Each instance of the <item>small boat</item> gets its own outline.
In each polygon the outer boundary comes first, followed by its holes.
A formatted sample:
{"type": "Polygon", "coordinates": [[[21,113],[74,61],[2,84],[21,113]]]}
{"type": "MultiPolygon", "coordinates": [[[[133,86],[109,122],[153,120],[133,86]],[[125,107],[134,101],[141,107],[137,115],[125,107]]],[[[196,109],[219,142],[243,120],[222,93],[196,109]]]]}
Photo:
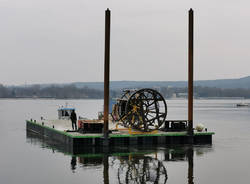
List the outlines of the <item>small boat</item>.
{"type": "Polygon", "coordinates": [[[58,119],[63,119],[70,120],[70,117],[71,113],[76,109],[74,108],[64,107],[60,107],[58,110],[58,119]]]}
{"type": "Polygon", "coordinates": [[[238,107],[246,107],[250,106],[250,104],[246,103],[239,103],[235,105],[238,107]]]}

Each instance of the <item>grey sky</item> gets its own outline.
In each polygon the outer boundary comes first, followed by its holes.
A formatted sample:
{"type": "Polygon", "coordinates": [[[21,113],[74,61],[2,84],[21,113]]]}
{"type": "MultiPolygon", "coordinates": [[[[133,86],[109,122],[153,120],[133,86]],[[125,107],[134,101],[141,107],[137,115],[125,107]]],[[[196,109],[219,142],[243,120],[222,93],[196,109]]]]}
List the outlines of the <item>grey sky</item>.
{"type": "Polygon", "coordinates": [[[104,12],[106,8],[111,8],[111,80],[151,80],[155,81],[174,80],[187,80],[187,24],[189,7],[194,9],[195,17],[195,79],[237,78],[250,75],[250,66],[249,62],[250,54],[250,21],[249,0],[193,0],[189,1],[181,0],[122,0],[4,0],[0,0],[0,59],[1,63],[0,72],[0,83],[7,84],[55,83],[85,81],[103,81],[104,35],[104,12]]]}

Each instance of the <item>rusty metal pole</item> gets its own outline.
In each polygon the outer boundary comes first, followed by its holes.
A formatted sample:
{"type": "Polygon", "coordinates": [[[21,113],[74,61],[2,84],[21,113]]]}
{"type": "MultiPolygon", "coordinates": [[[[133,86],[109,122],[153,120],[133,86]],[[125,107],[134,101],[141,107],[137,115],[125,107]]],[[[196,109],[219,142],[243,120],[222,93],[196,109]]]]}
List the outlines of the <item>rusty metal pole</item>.
{"type": "Polygon", "coordinates": [[[189,29],[188,34],[188,133],[191,137],[193,134],[193,24],[194,26],[193,19],[193,11],[191,8],[189,11],[189,21],[188,25],[189,29]]]}
{"type": "Polygon", "coordinates": [[[110,11],[108,8],[105,12],[105,56],[104,61],[105,59],[104,74],[104,127],[103,131],[104,135],[104,140],[107,144],[108,143],[108,139],[109,135],[108,136],[109,130],[109,91],[109,81],[110,73],[109,75],[110,63],[110,11]]]}

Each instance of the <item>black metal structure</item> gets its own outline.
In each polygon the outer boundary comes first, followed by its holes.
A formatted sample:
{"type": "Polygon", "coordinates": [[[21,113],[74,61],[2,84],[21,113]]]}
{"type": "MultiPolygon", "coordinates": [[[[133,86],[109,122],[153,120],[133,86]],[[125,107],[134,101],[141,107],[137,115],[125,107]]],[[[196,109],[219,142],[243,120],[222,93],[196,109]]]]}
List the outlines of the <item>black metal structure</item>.
{"type": "Polygon", "coordinates": [[[161,94],[157,91],[153,89],[145,88],[138,90],[125,90],[121,98],[117,100],[117,104],[113,110],[118,116],[118,120],[122,121],[124,126],[133,128],[138,130],[147,132],[159,129],[165,121],[167,114],[167,105],[165,100],[161,94]]]}

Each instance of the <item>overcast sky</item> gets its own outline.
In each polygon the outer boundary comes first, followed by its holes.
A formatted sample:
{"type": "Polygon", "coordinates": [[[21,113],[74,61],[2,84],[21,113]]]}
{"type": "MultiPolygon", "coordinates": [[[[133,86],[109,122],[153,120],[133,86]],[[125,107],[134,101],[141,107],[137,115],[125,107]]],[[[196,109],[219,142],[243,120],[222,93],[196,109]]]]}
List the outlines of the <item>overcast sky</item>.
{"type": "Polygon", "coordinates": [[[104,15],[106,7],[111,9],[111,80],[145,80],[154,81],[187,80],[187,48],[188,10],[193,7],[195,18],[195,47],[194,54],[195,80],[230,78],[237,78],[250,75],[250,20],[249,1],[245,0],[128,0],[0,0],[0,59],[1,63],[0,70],[0,83],[7,85],[14,84],[54,83],[103,81],[104,51],[104,15]]]}

